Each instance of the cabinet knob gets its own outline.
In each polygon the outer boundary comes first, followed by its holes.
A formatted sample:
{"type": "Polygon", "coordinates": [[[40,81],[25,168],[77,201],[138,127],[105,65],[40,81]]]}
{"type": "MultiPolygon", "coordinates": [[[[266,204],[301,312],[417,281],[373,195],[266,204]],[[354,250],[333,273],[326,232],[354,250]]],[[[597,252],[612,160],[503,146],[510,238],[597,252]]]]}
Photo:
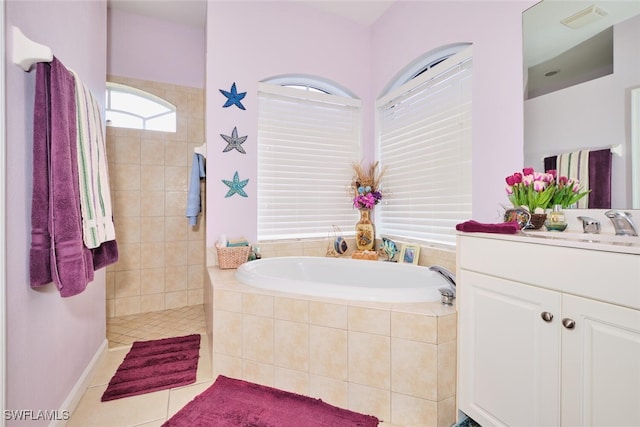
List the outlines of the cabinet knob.
{"type": "Polygon", "coordinates": [[[574,329],[575,325],[575,321],[572,319],[568,318],[564,318],[562,321],[563,326],[568,329],[574,329]]]}
{"type": "Polygon", "coordinates": [[[541,313],[541,318],[546,322],[551,322],[553,319],[553,314],[546,311],[545,311],[541,313]]]}

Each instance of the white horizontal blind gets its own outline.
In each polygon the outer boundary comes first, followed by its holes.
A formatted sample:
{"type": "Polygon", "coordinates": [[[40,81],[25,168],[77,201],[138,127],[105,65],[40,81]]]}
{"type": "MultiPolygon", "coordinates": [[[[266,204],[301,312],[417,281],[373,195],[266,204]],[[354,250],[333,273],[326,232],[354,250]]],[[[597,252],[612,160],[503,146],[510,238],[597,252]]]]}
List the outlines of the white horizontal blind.
{"type": "Polygon", "coordinates": [[[361,102],[355,99],[268,84],[259,83],[258,140],[258,240],[267,240],[310,237],[327,237],[335,224],[348,235],[357,221],[357,212],[352,208],[351,195],[347,190],[353,176],[351,163],[361,159],[361,102]]]}
{"type": "Polygon", "coordinates": [[[471,217],[471,95],[472,73],[471,46],[400,87],[377,102],[378,156],[380,164],[387,169],[383,181],[383,203],[376,212],[376,225],[380,233],[390,236],[455,246],[455,225],[471,217]]]}

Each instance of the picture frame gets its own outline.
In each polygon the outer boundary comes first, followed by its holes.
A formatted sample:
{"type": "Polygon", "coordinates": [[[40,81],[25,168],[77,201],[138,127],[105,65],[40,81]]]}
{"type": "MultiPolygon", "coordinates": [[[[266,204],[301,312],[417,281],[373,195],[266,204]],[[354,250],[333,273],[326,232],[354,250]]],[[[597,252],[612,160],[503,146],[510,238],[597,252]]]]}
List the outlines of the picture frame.
{"type": "Polygon", "coordinates": [[[417,265],[419,260],[420,245],[412,244],[402,244],[399,260],[400,263],[405,263],[417,265]]]}

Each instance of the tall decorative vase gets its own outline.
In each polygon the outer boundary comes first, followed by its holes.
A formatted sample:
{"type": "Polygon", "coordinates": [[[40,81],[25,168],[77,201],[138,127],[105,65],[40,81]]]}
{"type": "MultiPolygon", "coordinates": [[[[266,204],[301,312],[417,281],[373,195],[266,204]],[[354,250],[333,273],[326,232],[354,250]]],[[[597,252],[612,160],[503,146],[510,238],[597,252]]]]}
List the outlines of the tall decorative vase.
{"type": "Polygon", "coordinates": [[[360,209],[360,219],[356,225],[356,246],[358,250],[373,250],[375,243],[375,229],[373,224],[370,219],[370,209],[360,209]]]}

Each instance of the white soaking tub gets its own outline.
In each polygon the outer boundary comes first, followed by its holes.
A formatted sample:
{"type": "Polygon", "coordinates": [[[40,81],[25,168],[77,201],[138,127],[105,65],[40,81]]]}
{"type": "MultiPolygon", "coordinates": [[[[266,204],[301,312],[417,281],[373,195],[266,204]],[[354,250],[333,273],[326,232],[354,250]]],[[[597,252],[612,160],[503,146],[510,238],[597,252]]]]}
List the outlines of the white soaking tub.
{"type": "Polygon", "coordinates": [[[238,268],[235,277],[239,282],[259,288],[275,291],[321,297],[351,300],[399,303],[408,302],[428,302],[440,300],[441,295],[437,288],[448,286],[443,277],[427,268],[413,265],[379,261],[354,260],[345,258],[303,257],[282,257],[266,258],[245,263],[238,268]]]}

